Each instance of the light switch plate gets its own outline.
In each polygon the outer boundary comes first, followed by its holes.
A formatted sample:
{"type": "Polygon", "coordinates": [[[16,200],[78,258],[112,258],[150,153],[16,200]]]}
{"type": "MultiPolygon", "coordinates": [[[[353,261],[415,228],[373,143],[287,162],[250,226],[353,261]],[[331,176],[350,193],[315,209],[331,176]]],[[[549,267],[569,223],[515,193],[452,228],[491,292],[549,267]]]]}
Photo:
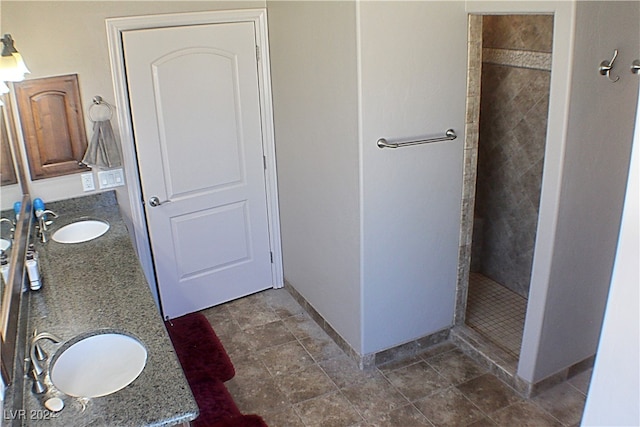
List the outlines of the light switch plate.
{"type": "Polygon", "coordinates": [[[120,168],[104,171],[98,172],[99,187],[100,189],[111,188],[120,186],[124,185],[124,179],[123,170],[120,168]]]}
{"type": "Polygon", "coordinates": [[[88,192],[86,191],[91,191],[95,190],[95,187],[93,173],[82,173],[81,176],[83,191],[88,192]]]}

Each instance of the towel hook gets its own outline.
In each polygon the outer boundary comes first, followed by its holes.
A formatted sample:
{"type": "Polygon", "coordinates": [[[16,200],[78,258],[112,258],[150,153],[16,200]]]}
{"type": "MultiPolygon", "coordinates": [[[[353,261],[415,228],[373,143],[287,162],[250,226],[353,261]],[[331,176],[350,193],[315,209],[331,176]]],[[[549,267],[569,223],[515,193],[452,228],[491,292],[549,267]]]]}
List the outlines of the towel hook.
{"type": "Polygon", "coordinates": [[[97,95],[92,100],[92,104],[89,108],[88,114],[90,121],[94,123],[99,120],[93,118],[92,113],[96,113],[95,109],[101,107],[106,107],[108,110],[108,118],[100,120],[110,120],[113,116],[113,111],[111,106],[108,102],[104,101],[101,96],[97,95]]]}
{"type": "Polygon", "coordinates": [[[599,70],[600,74],[607,77],[608,80],[613,83],[617,82],[621,78],[618,76],[616,76],[615,79],[612,79],[610,73],[616,59],[618,55],[618,51],[619,50],[615,49],[612,59],[609,61],[605,60],[600,63],[599,70]]]}

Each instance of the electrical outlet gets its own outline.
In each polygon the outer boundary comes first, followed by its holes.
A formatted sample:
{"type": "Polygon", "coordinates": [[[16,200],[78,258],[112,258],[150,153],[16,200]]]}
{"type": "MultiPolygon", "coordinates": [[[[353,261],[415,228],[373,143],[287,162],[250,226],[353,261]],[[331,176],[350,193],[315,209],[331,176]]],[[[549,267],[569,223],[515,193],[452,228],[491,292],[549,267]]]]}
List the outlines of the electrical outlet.
{"type": "Polygon", "coordinates": [[[85,174],[81,174],[81,176],[83,191],[88,192],[86,191],[91,191],[95,190],[95,187],[93,173],[83,173],[85,174]]]}
{"type": "Polygon", "coordinates": [[[124,185],[124,178],[123,171],[121,168],[98,172],[99,187],[102,189],[116,187],[124,185]]]}

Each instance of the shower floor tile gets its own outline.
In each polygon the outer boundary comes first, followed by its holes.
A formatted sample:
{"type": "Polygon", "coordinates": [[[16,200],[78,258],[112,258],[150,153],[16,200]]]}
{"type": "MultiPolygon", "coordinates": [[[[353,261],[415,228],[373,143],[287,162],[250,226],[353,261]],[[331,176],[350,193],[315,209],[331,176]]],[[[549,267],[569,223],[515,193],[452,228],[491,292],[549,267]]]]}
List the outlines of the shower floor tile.
{"type": "Polygon", "coordinates": [[[527,303],[526,299],[480,273],[470,273],[469,286],[465,323],[471,328],[478,332],[497,346],[518,358],[520,351],[527,303]]]}

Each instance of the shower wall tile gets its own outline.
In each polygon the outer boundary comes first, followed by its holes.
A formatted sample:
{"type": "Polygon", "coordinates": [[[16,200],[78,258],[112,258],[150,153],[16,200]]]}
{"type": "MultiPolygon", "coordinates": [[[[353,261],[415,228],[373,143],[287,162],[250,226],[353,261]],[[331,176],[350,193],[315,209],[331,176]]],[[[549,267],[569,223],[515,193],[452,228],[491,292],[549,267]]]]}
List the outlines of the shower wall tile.
{"type": "Polygon", "coordinates": [[[473,229],[473,214],[474,210],[477,154],[477,149],[479,137],[480,89],[482,66],[482,15],[470,15],[468,23],[468,43],[467,88],[465,128],[463,180],[463,191],[461,207],[461,224],[459,238],[459,250],[456,295],[456,308],[454,319],[456,325],[463,324],[466,309],[467,291],[473,229]]]}
{"type": "Polygon", "coordinates": [[[468,44],[468,57],[469,59],[468,64],[468,68],[474,70],[480,70],[482,65],[482,45],[480,41],[476,42],[470,41],[468,44]]]}
{"type": "Polygon", "coordinates": [[[523,68],[529,68],[551,71],[551,54],[544,52],[535,52],[519,50],[505,49],[483,48],[483,62],[496,64],[507,65],[523,68]]]}
{"type": "Polygon", "coordinates": [[[467,89],[468,87],[467,94],[469,96],[480,96],[480,87],[481,69],[469,70],[467,77],[467,89]]]}
{"type": "MultiPolygon", "coordinates": [[[[477,149],[477,146],[479,138],[479,129],[477,123],[469,123],[465,125],[465,144],[464,149],[477,149]]],[[[479,82],[478,85],[479,88],[479,82]]]]}
{"type": "Polygon", "coordinates": [[[468,36],[469,40],[477,42],[482,42],[482,37],[483,15],[478,15],[470,14],[468,20],[468,36]]]}
{"type": "Polygon", "coordinates": [[[477,123],[479,119],[480,107],[480,96],[467,96],[466,119],[466,123],[477,123]]]}
{"type": "Polygon", "coordinates": [[[472,234],[473,222],[471,217],[473,213],[473,207],[474,199],[470,198],[467,198],[462,200],[462,226],[460,240],[460,246],[470,246],[472,242],[472,234]]]}
{"type": "Polygon", "coordinates": [[[480,270],[491,278],[521,295],[527,297],[535,242],[546,135],[550,73],[545,71],[483,63],[480,132],[478,147],[478,166],[476,192],[475,217],[481,219],[481,245],[474,245],[474,268],[480,262],[480,270]]]}
{"type": "Polygon", "coordinates": [[[541,52],[551,52],[553,39],[553,15],[488,15],[483,17],[482,33],[483,41],[483,47],[502,49],[508,49],[523,50],[541,52]]]}
{"type": "MultiPolygon", "coordinates": [[[[461,208],[460,253],[458,279],[458,301],[460,305],[467,283],[468,271],[479,271],[523,296],[527,297],[535,242],[546,136],[553,25],[553,15],[506,15],[488,16],[470,15],[469,22],[466,135],[464,158],[463,202],[461,208]]],[[[465,315],[456,313],[456,325],[462,319],[465,315]]]]}

